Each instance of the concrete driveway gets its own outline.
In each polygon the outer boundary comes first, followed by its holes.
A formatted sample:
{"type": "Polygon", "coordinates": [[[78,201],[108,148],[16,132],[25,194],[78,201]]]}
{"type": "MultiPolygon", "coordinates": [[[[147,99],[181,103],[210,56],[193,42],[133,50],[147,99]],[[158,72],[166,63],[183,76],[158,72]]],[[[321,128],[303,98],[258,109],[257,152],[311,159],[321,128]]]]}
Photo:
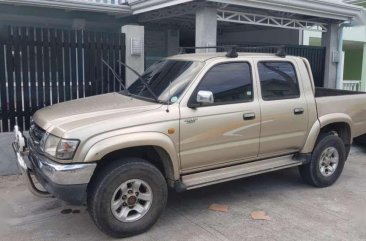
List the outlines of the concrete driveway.
{"type": "MultiPolygon", "coordinates": [[[[302,182],[295,168],[208,187],[179,194],[171,193],[166,210],[155,226],[147,233],[125,240],[170,240],[282,240],[366,240],[366,149],[360,147],[352,148],[352,153],[341,178],[334,186],[324,189],[318,189],[308,186],[302,182]],[[265,211],[271,217],[271,221],[260,221],[252,220],[250,214],[259,210],[265,211]],[[229,205],[229,211],[225,213],[216,212],[208,210],[208,206],[213,203],[229,205]]],[[[26,189],[19,176],[0,177],[0,241],[45,240],[81,241],[112,240],[97,229],[92,222],[86,211],[86,207],[72,207],[54,199],[40,199],[32,196],[26,189]]]]}

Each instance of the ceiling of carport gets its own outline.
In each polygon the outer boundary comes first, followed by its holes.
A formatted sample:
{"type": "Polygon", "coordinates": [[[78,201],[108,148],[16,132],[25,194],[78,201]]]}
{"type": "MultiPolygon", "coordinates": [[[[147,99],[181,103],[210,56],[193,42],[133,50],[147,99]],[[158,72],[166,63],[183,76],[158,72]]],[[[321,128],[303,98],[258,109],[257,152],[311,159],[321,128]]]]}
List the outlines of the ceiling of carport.
{"type": "Polygon", "coordinates": [[[160,9],[139,15],[138,19],[142,23],[149,25],[150,24],[171,24],[190,29],[195,29],[195,11],[199,8],[207,6],[212,6],[218,8],[218,15],[219,27],[224,27],[241,24],[254,26],[251,28],[275,27],[291,29],[309,29],[313,30],[326,31],[326,25],[329,20],[321,18],[314,17],[278,11],[273,11],[239,6],[235,6],[227,4],[198,2],[193,2],[160,9]],[[236,13],[237,16],[229,17],[225,19],[221,16],[227,16],[228,13],[235,15],[231,13],[236,13]],[[319,28],[313,28],[313,26],[322,26],[319,28]]]}

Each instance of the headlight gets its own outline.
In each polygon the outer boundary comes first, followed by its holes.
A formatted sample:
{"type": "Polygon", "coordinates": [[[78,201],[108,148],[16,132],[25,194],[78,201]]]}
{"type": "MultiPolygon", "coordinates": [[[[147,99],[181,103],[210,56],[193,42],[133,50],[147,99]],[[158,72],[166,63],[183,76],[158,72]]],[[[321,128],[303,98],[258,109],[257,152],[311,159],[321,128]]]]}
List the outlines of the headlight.
{"type": "Polygon", "coordinates": [[[54,157],[56,157],[56,151],[59,143],[61,139],[60,138],[53,135],[47,133],[42,139],[40,145],[42,151],[54,157]]]}
{"type": "Polygon", "coordinates": [[[42,140],[40,144],[40,146],[43,152],[58,159],[68,160],[73,158],[75,152],[79,144],[79,140],[70,140],[62,139],[53,135],[47,133],[42,140]]]}
{"type": "Polygon", "coordinates": [[[58,145],[58,147],[56,153],[56,158],[68,160],[66,159],[72,159],[76,150],[78,146],[79,142],[78,140],[69,140],[61,139],[61,140],[58,145]]]}

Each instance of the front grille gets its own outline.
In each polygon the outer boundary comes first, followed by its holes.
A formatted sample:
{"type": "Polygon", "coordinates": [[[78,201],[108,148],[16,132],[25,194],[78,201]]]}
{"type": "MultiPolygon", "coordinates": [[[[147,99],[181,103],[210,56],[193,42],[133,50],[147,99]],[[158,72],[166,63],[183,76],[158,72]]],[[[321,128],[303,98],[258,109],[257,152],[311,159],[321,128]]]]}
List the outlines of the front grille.
{"type": "Polygon", "coordinates": [[[39,144],[41,140],[46,132],[45,130],[44,130],[40,127],[34,123],[33,123],[30,128],[29,132],[31,139],[35,142],[33,143],[39,144]]]}

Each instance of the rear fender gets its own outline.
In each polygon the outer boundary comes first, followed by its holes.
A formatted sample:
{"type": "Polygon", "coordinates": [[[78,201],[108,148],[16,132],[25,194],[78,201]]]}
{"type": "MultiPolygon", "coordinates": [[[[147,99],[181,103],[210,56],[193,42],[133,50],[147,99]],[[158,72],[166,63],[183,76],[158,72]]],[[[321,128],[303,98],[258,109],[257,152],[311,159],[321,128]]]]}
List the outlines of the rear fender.
{"type": "Polygon", "coordinates": [[[313,125],[310,131],[305,144],[303,148],[300,152],[303,153],[311,153],[313,150],[315,146],[317,139],[322,128],[330,124],[337,123],[346,123],[350,126],[351,132],[351,141],[353,137],[352,132],[353,127],[352,126],[352,119],[347,115],[343,113],[331,113],[333,114],[328,114],[320,117],[313,125]]]}

